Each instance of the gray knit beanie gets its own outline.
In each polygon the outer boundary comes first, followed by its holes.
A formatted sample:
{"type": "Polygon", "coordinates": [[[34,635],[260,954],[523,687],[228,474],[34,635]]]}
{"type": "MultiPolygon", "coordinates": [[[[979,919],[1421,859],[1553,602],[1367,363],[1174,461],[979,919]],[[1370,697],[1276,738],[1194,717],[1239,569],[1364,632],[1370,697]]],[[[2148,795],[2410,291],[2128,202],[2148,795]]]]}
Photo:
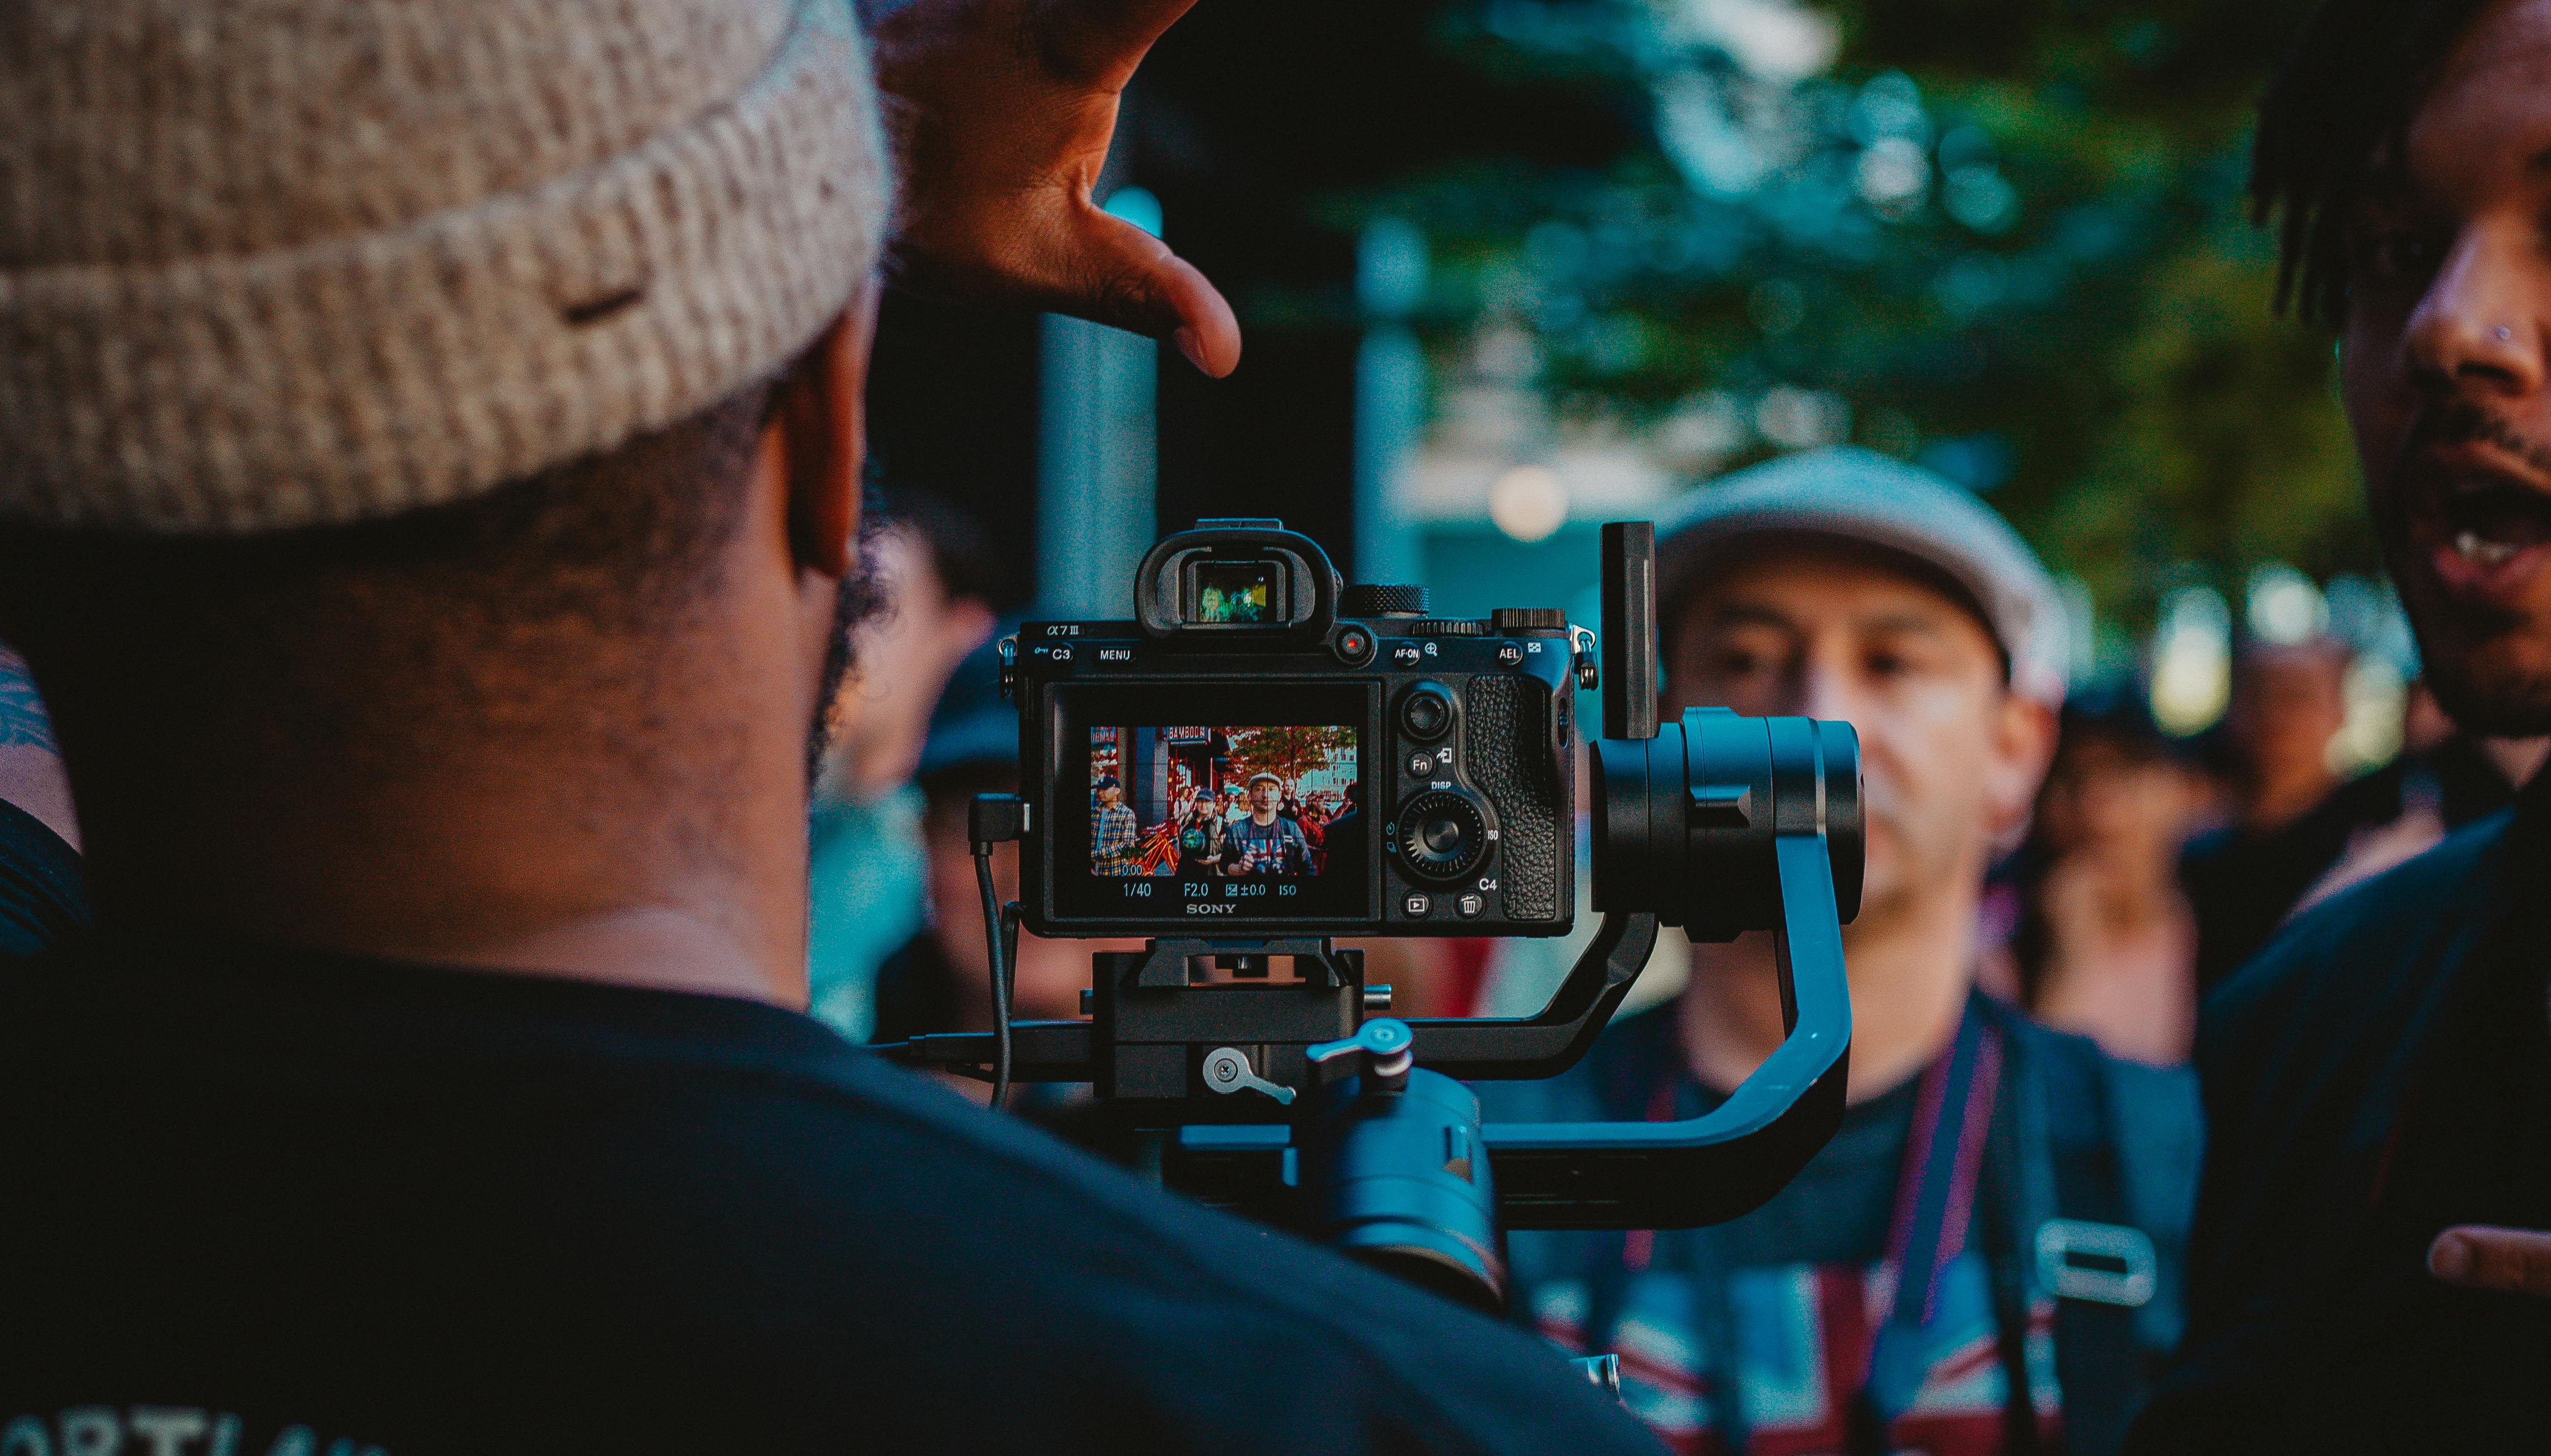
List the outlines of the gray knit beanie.
{"type": "Polygon", "coordinates": [[[888,214],[888,171],[867,62],[847,0],[0,0],[0,520],[210,535],[345,523],[459,500],[685,419],[786,364],[838,314],[875,263],[888,214]]]}

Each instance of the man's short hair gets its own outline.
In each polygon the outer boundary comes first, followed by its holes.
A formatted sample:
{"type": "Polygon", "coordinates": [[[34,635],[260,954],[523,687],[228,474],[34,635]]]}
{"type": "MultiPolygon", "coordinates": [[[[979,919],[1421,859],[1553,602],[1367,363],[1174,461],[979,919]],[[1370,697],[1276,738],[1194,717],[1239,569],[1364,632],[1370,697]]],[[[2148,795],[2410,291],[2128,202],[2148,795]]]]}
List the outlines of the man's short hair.
{"type": "Polygon", "coordinates": [[[2325,0],[2273,79],[2264,98],[2253,151],[2252,200],[2258,221],[2281,220],[2281,261],[2276,304],[2332,327],[2341,325],[2346,311],[2347,233],[2378,150],[2398,145],[2453,47],[2484,8],[2487,0],[2325,0]]]}
{"type": "Polygon", "coordinates": [[[217,618],[241,631],[282,633],[307,626],[306,614],[402,589],[447,609],[446,630],[503,631],[536,622],[571,619],[612,634],[677,617],[714,578],[714,562],[740,523],[770,388],[761,385],[667,429],[463,501],[374,521],[242,537],[153,534],[0,525],[0,630],[38,656],[80,641],[110,641],[121,627],[163,632],[217,618]]]}

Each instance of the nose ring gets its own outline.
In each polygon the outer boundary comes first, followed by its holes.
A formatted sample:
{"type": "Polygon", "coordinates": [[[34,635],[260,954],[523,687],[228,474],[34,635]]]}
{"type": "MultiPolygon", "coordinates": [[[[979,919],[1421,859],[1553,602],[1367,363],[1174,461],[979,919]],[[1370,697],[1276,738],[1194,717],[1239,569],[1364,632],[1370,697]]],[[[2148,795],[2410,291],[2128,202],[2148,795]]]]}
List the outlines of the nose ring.
{"type": "Polygon", "coordinates": [[[2495,338],[2501,342],[2508,341],[2512,336],[2511,328],[2507,326],[2498,326],[2495,331],[2495,338]]]}

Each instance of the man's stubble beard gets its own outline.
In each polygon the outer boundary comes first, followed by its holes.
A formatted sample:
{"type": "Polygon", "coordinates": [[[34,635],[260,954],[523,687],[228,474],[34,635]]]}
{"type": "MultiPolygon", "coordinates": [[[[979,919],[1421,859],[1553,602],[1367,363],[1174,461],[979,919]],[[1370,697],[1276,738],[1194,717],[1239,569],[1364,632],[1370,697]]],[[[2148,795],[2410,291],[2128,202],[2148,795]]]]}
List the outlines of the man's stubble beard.
{"type": "Polygon", "coordinates": [[[2430,444],[2485,440],[2551,469],[2551,455],[2492,414],[2464,399],[2425,403],[2386,468],[2386,480],[2369,490],[2375,527],[2420,652],[2420,673],[2445,712],[2464,731],[2487,736],[2526,737],[2551,733],[2551,621],[2512,613],[2492,624],[2486,615],[2450,604],[2426,563],[2413,558],[2417,548],[2408,518],[2406,477],[2419,450],[2430,444]],[[2495,638],[2540,636],[2544,667],[2529,671],[2510,663],[2485,674],[2479,664],[2495,638]],[[2497,629],[2492,635],[2470,640],[2474,627],[2497,629]]]}
{"type": "Polygon", "coordinates": [[[858,665],[857,635],[860,629],[883,613],[890,601],[868,545],[875,533],[866,530],[855,546],[854,567],[838,584],[832,627],[812,720],[807,732],[807,784],[810,802],[821,777],[823,762],[833,743],[837,727],[835,709],[844,681],[858,665]]]}
{"type": "Polygon", "coordinates": [[[1872,841],[1883,834],[1888,842],[1890,862],[1886,880],[1867,883],[1858,916],[1842,928],[1847,952],[1853,940],[1888,934],[1894,925],[1916,919],[1916,914],[1930,897],[1953,890],[1958,879],[1969,874],[1964,856],[1949,846],[1928,846],[1903,824],[1908,810],[1897,791],[1874,775],[1863,783],[1865,832],[1872,841]]]}
{"type": "MultiPolygon", "coordinates": [[[[2463,731],[2489,737],[2530,737],[2551,733],[2551,667],[2531,671],[2509,664],[2483,669],[2477,659],[2486,654],[2486,647],[2457,649],[2438,640],[2441,633],[2453,630],[2429,627],[2419,607],[2407,608],[2422,655],[2422,675],[2444,711],[2463,731]]],[[[2524,631],[2519,624],[2508,631],[2524,631]]]]}

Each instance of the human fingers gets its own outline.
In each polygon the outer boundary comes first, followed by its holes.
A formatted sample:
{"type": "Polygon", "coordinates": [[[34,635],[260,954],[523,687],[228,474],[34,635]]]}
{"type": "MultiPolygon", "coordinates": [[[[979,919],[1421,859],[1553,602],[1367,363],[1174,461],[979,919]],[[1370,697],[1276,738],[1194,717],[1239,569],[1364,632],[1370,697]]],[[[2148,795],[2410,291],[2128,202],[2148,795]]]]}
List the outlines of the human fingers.
{"type": "Polygon", "coordinates": [[[1030,27],[1047,65],[1065,78],[1112,90],[1122,89],[1154,42],[1194,4],[1196,0],[1037,0],[1030,27]]]}
{"type": "Polygon", "coordinates": [[[1064,256],[1056,260],[1059,311],[1172,341],[1200,371],[1217,378],[1230,374],[1238,363],[1242,341],[1236,316],[1227,300],[1200,271],[1173,252],[1164,242],[1132,224],[1091,208],[1064,256]]]}
{"type": "Polygon", "coordinates": [[[2551,1298],[2551,1232],[2472,1225],[2448,1228],[2431,1243],[2427,1258],[2429,1270],[2439,1281],[2463,1287],[2551,1298]]]}

